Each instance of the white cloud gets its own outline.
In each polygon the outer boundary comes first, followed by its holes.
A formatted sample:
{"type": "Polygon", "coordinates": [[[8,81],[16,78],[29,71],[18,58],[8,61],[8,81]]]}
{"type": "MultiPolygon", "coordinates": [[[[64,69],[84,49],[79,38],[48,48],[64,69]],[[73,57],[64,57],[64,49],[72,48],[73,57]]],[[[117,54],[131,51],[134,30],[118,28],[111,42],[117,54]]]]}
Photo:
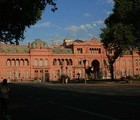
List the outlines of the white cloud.
{"type": "Polygon", "coordinates": [[[73,25],[70,26],[65,29],[71,32],[75,33],[79,30],[79,26],[73,25]]]}
{"type": "Polygon", "coordinates": [[[78,25],[72,25],[65,28],[67,35],[71,38],[88,39],[94,37],[99,37],[100,31],[102,27],[103,29],[104,23],[104,21],[102,20],[98,20],[96,21],[92,21],[94,22],[78,25]]]}
{"type": "Polygon", "coordinates": [[[98,20],[94,22],[99,25],[105,24],[104,23],[104,21],[102,20],[98,20]]]}
{"type": "Polygon", "coordinates": [[[101,5],[107,4],[114,5],[114,0],[97,0],[97,4],[103,4],[101,5]]]}
{"type": "Polygon", "coordinates": [[[79,25],[72,25],[66,28],[66,30],[70,32],[75,33],[79,31],[86,31],[94,29],[96,26],[96,24],[94,23],[90,23],[92,24],[84,24],[77,26],[79,25]]]}
{"type": "Polygon", "coordinates": [[[114,0],[107,0],[107,3],[112,4],[114,4],[114,0]]]}
{"type": "Polygon", "coordinates": [[[49,27],[50,27],[51,23],[52,22],[47,21],[46,22],[34,25],[33,27],[36,28],[49,27]]]}
{"type": "Polygon", "coordinates": [[[88,13],[84,13],[83,16],[88,17],[91,15],[88,13]]]}

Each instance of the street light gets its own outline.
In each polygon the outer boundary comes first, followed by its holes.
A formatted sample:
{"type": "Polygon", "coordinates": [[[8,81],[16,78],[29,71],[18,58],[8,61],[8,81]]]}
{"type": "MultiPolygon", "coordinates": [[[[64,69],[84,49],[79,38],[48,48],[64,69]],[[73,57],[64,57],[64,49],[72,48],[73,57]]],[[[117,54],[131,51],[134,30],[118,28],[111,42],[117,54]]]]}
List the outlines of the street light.
{"type": "Polygon", "coordinates": [[[91,72],[91,79],[93,79],[93,75],[94,69],[93,67],[90,68],[91,72]]]}
{"type": "Polygon", "coordinates": [[[68,67],[66,67],[66,76],[69,74],[67,73],[68,67]]]}
{"type": "Polygon", "coordinates": [[[88,60],[84,59],[83,61],[85,72],[85,78],[84,81],[86,85],[86,61],[88,60]]]}

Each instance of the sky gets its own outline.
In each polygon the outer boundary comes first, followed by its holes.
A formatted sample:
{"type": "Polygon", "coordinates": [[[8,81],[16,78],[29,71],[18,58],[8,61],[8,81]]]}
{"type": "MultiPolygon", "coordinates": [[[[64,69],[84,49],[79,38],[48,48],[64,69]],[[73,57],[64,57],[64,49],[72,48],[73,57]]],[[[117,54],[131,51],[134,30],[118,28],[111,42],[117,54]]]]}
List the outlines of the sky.
{"type": "Polygon", "coordinates": [[[43,12],[41,18],[36,24],[31,26],[30,28],[26,28],[24,41],[20,43],[25,45],[32,42],[36,39],[40,39],[48,43],[48,44],[52,44],[54,41],[58,41],[58,43],[60,43],[66,38],[72,39],[74,40],[78,39],[83,40],[89,40],[93,38],[100,38],[101,28],[105,27],[104,21],[109,15],[112,11],[114,4],[113,0],[57,0],[56,2],[58,9],[57,11],[53,12],[51,10],[52,6],[47,6],[45,10],[43,12]]]}

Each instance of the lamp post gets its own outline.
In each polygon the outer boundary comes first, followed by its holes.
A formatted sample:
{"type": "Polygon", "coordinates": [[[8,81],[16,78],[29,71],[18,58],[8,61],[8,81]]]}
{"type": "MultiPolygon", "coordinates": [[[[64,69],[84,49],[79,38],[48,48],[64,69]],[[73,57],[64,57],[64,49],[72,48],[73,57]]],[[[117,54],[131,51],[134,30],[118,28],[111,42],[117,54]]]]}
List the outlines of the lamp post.
{"type": "Polygon", "coordinates": [[[67,73],[68,67],[66,67],[66,77],[68,74],[67,73]]]}
{"type": "Polygon", "coordinates": [[[91,70],[91,78],[92,80],[94,75],[93,74],[94,69],[92,66],[90,70],[91,70]]]}
{"type": "Polygon", "coordinates": [[[84,82],[86,85],[86,59],[83,60],[83,61],[85,72],[85,77],[84,82]]]}

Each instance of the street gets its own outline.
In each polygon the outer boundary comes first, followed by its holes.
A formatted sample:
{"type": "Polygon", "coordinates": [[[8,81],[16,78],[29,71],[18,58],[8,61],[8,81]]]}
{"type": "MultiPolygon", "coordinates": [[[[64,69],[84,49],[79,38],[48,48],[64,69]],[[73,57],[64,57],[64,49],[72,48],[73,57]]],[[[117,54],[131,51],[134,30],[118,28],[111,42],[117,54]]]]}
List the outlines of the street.
{"type": "Polygon", "coordinates": [[[81,120],[138,120],[140,117],[139,118],[140,110],[140,87],[136,86],[113,86],[115,85],[108,86],[84,85],[80,85],[48,84],[17,84],[19,83],[13,84],[13,82],[10,86],[9,110],[9,113],[11,117],[11,120],[66,120],[70,120],[74,119],[81,120]]]}

